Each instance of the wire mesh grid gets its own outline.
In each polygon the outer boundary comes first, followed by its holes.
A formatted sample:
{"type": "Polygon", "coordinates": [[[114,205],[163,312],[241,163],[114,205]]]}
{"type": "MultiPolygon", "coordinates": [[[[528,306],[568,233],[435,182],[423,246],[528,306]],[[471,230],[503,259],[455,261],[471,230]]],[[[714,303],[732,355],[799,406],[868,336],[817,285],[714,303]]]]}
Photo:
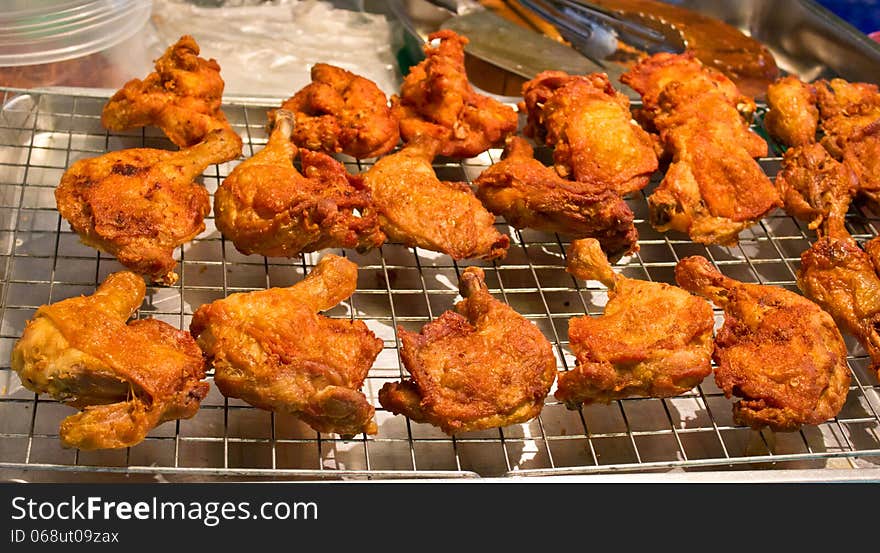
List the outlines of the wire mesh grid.
{"type": "MultiPolygon", "coordinates": [[[[608,295],[598,282],[580,282],[564,271],[565,238],[556,235],[509,228],[500,218],[496,225],[513,239],[504,261],[459,263],[444,255],[392,243],[365,254],[336,250],[360,265],[357,292],[326,315],[361,319],[385,343],[362,389],[376,408],[378,434],[346,440],[316,432],[292,416],[270,413],[220,395],[214,386],[195,418],[162,424],[135,448],[93,452],[63,449],[58,438],[59,422],[74,410],[23,388],[8,364],[10,350],[39,305],[90,292],[109,274],[123,268],[112,258],[81,244],[54,207],[54,189],[66,167],[75,160],[126,147],[174,147],[155,129],[110,134],[99,124],[104,98],[70,94],[1,89],[3,110],[0,114],[0,300],[0,470],[187,475],[206,479],[216,477],[276,477],[285,479],[533,476],[639,471],[878,467],[880,460],[880,387],[859,344],[847,336],[853,378],[846,404],[835,419],[791,433],[757,432],[733,423],[730,402],[709,378],[687,394],[667,399],[634,398],[569,410],[550,395],[539,418],[524,424],[448,437],[437,429],[384,411],[378,403],[378,389],[406,374],[398,355],[397,326],[415,331],[455,303],[459,273],[466,263],[484,266],[490,291],[537,325],[553,345],[560,371],[575,364],[567,339],[569,318],[601,314],[608,295]]],[[[681,235],[657,233],[648,223],[645,196],[656,183],[628,201],[636,216],[641,251],[616,263],[616,269],[629,277],[672,283],[675,262],[689,255],[705,255],[725,274],[741,281],[775,285],[794,290],[799,257],[815,237],[804,225],[778,210],[744,233],[737,248],[701,246],[681,235]]],[[[138,317],[154,317],[186,330],[195,308],[231,293],[292,285],[311,269],[321,254],[292,259],[244,256],[220,236],[209,217],[206,232],[178,250],[180,280],[172,287],[150,286],[138,317]]],[[[273,104],[241,101],[227,104],[224,111],[245,142],[245,157],[266,144],[265,113],[273,104]]],[[[471,181],[501,153],[493,149],[476,159],[435,164],[441,180],[471,181]]],[[[878,218],[854,208],[848,216],[849,229],[858,240],[876,236],[878,218]]],[[[202,180],[212,194],[237,161],[208,168],[202,180]]],[[[340,157],[352,173],[367,170],[369,163],[340,157]]],[[[769,175],[777,173],[779,156],[759,161],[769,175]]],[[[716,325],[723,319],[716,309],[716,325]]]]}

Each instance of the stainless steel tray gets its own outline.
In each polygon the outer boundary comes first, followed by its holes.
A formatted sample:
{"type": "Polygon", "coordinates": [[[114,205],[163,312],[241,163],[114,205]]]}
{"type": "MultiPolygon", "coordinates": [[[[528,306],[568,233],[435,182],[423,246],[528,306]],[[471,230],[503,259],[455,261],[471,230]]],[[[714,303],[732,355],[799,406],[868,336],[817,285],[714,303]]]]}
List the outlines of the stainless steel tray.
{"type": "MultiPolygon", "coordinates": [[[[541,417],[526,424],[448,437],[430,425],[416,424],[382,410],[376,398],[381,385],[404,374],[398,357],[395,327],[417,329],[453,304],[461,265],[442,255],[392,244],[365,255],[341,252],[360,265],[358,292],[328,315],[362,319],[386,343],[363,388],[377,408],[378,435],[345,441],[315,432],[292,417],[267,413],[212,391],[194,419],[160,425],[141,445],[125,450],[89,452],[61,449],[57,434],[60,420],[74,410],[22,389],[8,365],[10,349],[38,305],[93,291],[97,283],[121,265],[81,244],[55,209],[53,191],[67,165],[78,159],[125,147],[173,147],[156,129],[110,134],[101,127],[99,117],[105,98],[62,92],[0,90],[0,371],[0,479],[81,479],[371,479],[536,476],[584,477],[618,472],[669,473],[759,470],[768,474],[794,474],[782,469],[823,470],[811,478],[834,479],[834,468],[858,469],[865,477],[880,470],[880,385],[867,369],[868,359],[854,340],[848,340],[853,380],[847,403],[836,419],[792,433],[757,432],[732,424],[730,403],[710,379],[689,393],[670,399],[630,399],[571,412],[549,396],[541,417]]],[[[574,365],[567,341],[568,320],[575,316],[600,314],[608,296],[599,284],[578,282],[563,270],[565,240],[556,235],[511,229],[499,218],[498,228],[511,234],[513,244],[505,261],[485,264],[490,290],[540,327],[554,346],[561,371],[574,365]]],[[[644,193],[628,200],[637,217],[641,251],[620,261],[616,268],[631,277],[672,283],[675,261],[687,255],[702,254],[732,278],[792,288],[801,253],[815,236],[806,227],[779,210],[745,233],[737,248],[703,247],[681,235],[656,233],[648,223],[644,193]]],[[[219,235],[209,217],[207,231],[178,251],[180,280],[174,287],[150,287],[138,317],[157,317],[185,330],[196,307],[230,293],[293,284],[318,260],[315,254],[292,260],[241,255],[219,235]]],[[[238,99],[223,108],[244,140],[248,157],[265,143],[265,111],[276,102],[238,99]]],[[[500,154],[493,150],[471,161],[436,164],[442,179],[471,181],[500,154]]],[[[877,235],[878,218],[855,209],[847,219],[852,233],[861,240],[877,235]]],[[[211,167],[203,177],[212,193],[235,164],[211,167]]],[[[760,160],[768,174],[776,174],[779,157],[760,160]]],[[[369,164],[344,159],[351,172],[364,171],[369,164]]]]}

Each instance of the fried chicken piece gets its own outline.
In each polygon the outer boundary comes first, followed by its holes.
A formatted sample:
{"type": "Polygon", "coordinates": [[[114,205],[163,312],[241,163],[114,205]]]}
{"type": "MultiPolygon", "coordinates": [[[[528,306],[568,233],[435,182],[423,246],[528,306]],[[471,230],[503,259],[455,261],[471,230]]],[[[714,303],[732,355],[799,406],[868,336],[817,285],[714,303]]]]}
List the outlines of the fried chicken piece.
{"type": "Polygon", "coordinates": [[[27,325],[11,356],[11,367],[20,375],[22,384],[31,391],[50,394],[54,398],[81,411],[62,420],[60,431],[61,445],[86,450],[132,447],[143,441],[147,433],[162,422],[193,417],[210,388],[205,379],[205,364],[200,349],[190,335],[156,319],[144,319],[125,323],[141,305],[145,292],[144,279],[130,272],[117,272],[108,276],[93,295],[76,297],[40,307],[27,325]]]}
{"type": "Polygon", "coordinates": [[[712,309],[708,302],[676,287],[661,283],[630,279],[615,273],[594,239],[584,239],[572,242],[568,249],[566,271],[583,280],[597,280],[609,287],[609,300],[601,317],[575,317],[569,321],[569,342],[578,362],[573,369],[560,375],[555,397],[574,410],[581,404],[604,403],[633,396],[670,397],[686,392],[702,382],[705,377],[711,374],[712,336],[714,321],[712,309]]]}
{"type": "Polygon", "coordinates": [[[831,316],[814,303],[800,295],[778,287],[742,283],[722,275],[704,258],[696,256],[681,260],[675,268],[676,282],[685,289],[706,297],[725,311],[725,323],[716,335],[713,358],[716,363],[715,380],[727,397],[734,395],[744,398],[733,405],[735,423],[760,429],[766,426],[776,431],[794,431],[806,424],[818,424],[837,415],[846,400],[850,378],[844,341],[831,316]]]}
{"type": "MultiPolygon", "coordinates": [[[[643,108],[637,111],[637,119],[650,130],[657,130],[654,124],[654,118],[662,112],[660,98],[667,86],[676,82],[693,84],[695,88],[709,90],[736,109],[743,121],[750,123],[757,108],[754,99],[741,93],[735,83],[719,71],[703,65],[690,50],[681,54],[659,53],[641,60],[633,69],[621,76],[621,81],[635,90],[642,96],[643,108]]],[[[716,115],[727,116],[729,110],[726,109],[716,115]]]]}
{"type": "Polygon", "coordinates": [[[258,408],[297,416],[317,431],[349,437],[359,433],[375,434],[374,410],[360,389],[383,344],[360,320],[334,319],[319,315],[319,311],[330,309],[353,294],[356,288],[358,268],[356,264],[335,255],[327,255],[321,259],[309,275],[293,286],[246,293],[237,293],[200,307],[193,316],[190,328],[215,371],[215,383],[225,396],[239,398],[258,408]]]}
{"type": "Polygon", "coordinates": [[[828,218],[833,209],[845,213],[858,188],[858,178],[848,166],[837,161],[819,144],[813,143],[790,148],[785,152],[782,163],[782,167],[775,180],[775,185],[783,198],[785,210],[791,215],[809,223],[809,228],[815,230],[828,218]]]}
{"type": "Polygon", "coordinates": [[[502,145],[506,137],[516,131],[518,124],[517,114],[513,109],[490,97],[477,93],[468,81],[464,64],[464,48],[469,39],[445,29],[430,34],[425,49],[426,59],[410,69],[402,84],[400,94],[391,97],[392,111],[400,122],[400,135],[407,144],[426,134],[442,142],[438,155],[460,158],[474,157],[491,147],[502,145]]]}
{"type": "Polygon", "coordinates": [[[447,254],[456,259],[474,258],[491,259],[505,257],[509,245],[509,237],[498,232],[494,226],[495,218],[479,201],[467,183],[439,181],[431,164],[440,143],[423,136],[393,154],[381,158],[364,175],[364,181],[371,192],[374,205],[378,211],[381,228],[390,240],[447,254]]]}
{"type": "Polygon", "coordinates": [[[764,118],[764,124],[771,137],[788,146],[802,146],[816,142],[819,114],[817,106],[817,94],[816,87],[803,82],[795,76],[788,75],[776,81],[768,87],[767,100],[769,110],[764,118]]]}
{"type": "Polygon", "coordinates": [[[612,190],[598,190],[584,183],[563,179],[552,169],[534,158],[532,148],[526,140],[520,137],[508,137],[502,160],[485,169],[474,182],[477,196],[490,211],[505,218],[508,223],[517,228],[529,228],[581,238],[597,238],[610,258],[616,258],[638,250],[638,233],[633,223],[634,215],[625,202],[612,190]]]}
{"type": "Polygon", "coordinates": [[[289,139],[295,126],[293,113],[278,109],[275,113],[276,123],[265,148],[235,168],[216,191],[214,202],[215,222],[218,229],[241,253],[291,257],[327,248],[355,248],[362,252],[380,246],[386,237],[379,228],[378,216],[372,206],[371,198],[360,177],[349,175],[343,165],[324,153],[299,150],[289,139]],[[298,152],[301,158],[303,175],[297,171],[292,162],[298,152]]]}
{"type": "Polygon", "coordinates": [[[438,426],[448,434],[500,427],[525,422],[538,416],[556,376],[556,363],[550,344],[538,328],[507,305],[493,298],[487,289],[482,268],[468,267],[461,275],[460,292],[465,299],[455,304],[455,311],[447,311],[415,333],[398,328],[401,344],[401,358],[411,377],[400,382],[386,383],[379,392],[379,403],[394,414],[402,414],[416,422],[425,422],[438,426]]]}
{"type": "Polygon", "coordinates": [[[651,175],[659,167],[652,137],[633,121],[628,97],[614,89],[606,74],[600,73],[583,76],[573,76],[560,71],[545,71],[523,85],[523,101],[519,108],[528,112],[528,124],[524,130],[525,134],[553,147],[556,171],[562,176],[586,183],[600,190],[611,190],[621,195],[639,191],[647,185],[651,175]]]}
{"type": "Polygon", "coordinates": [[[63,175],[55,193],[58,210],[85,244],[114,255],[121,264],[162,284],[172,285],[179,277],[174,271],[176,262],[171,255],[176,247],[189,241],[205,229],[204,218],[210,211],[209,195],[204,186],[193,181],[209,166],[235,156],[239,148],[235,134],[216,128],[199,144],[176,152],[144,148],[115,151],[94,158],[78,160],[63,175]]]}
{"type": "Polygon", "coordinates": [[[660,231],[675,230],[687,233],[693,241],[705,244],[736,245],[739,232],[755,224],[762,216],[781,205],[781,198],[754,158],[767,155],[767,145],[761,137],[751,131],[741,113],[752,114],[755,102],[739,94],[732,82],[717,71],[702,67],[692,54],[656,54],[640,62],[620,79],[642,95],[644,106],[643,115],[659,132],[662,145],[673,161],[658,189],[648,198],[651,224],[660,231]]]}
{"type": "Polygon", "coordinates": [[[241,139],[232,130],[221,108],[224,85],[217,62],[199,57],[199,47],[192,36],[184,35],[155,62],[155,72],[149,74],[144,80],[132,79],[114,94],[103,108],[101,120],[104,127],[112,131],[122,131],[145,126],[155,126],[160,128],[172,142],[182,148],[201,142],[212,130],[221,129],[228,131],[232,140],[237,140],[239,149],[221,162],[233,159],[241,154],[241,139]]]}
{"type": "Polygon", "coordinates": [[[830,80],[819,80],[814,83],[817,93],[817,98],[821,121],[821,127],[825,135],[822,139],[823,145],[838,159],[842,159],[846,145],[868,127],[880,119],[880,90],[877,85],[869,83],[853,83],[837,78],[830,80]]]}
{"type": "Polygon", "coordinates": [[[845,210],[832,211],[820,230],[821,237],[807,250],[801,254],[801,263],[797,276],[797,284],[802,292],[831,315],[840,327],[857,338],[872,360],[872,368],[880,379],[880,277],[877,272],[880,267],[880,239],[875,238],[868,242],[863,250],[844,227],[845,210]]]}
{"type": "MultiPolygon", "coordinates": [[[[296,118],[292,136],[293,142],[299,147],[327,153],[344,153],[359,159],[378,157],[392,150],[398,143],[400,138],[397,120],[392,113],[385,95],[374,82],[341,68],[323,63],[318,63],[311,67],[311,83],[283,103],[280,108],[294,113],[296,118]]],[[[270,121],[274,116],[270,113],[270,121]]]]}

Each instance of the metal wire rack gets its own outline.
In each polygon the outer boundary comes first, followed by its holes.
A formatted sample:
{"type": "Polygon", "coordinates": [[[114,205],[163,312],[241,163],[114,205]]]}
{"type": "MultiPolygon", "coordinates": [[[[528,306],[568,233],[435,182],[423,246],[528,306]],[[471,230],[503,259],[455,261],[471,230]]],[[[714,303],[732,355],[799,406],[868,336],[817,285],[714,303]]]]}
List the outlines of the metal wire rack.
{"type": "MultiPolygon", "coordinates": [[[[93,452],[62,449],[58,437],[59,421],[74,411],[24,389],[8,365],[10,350],[38,306],[92,291],[108,274],[122,268],[115,260],[81,244],[55,208],[53,191],[66,167],[77,159],[127,147],[172,147],[157,129],[108,134],[99,123],[105,98],[71,93],[0,89],[0,271],[0,473],[10,476],[67,471],[102,477],[194,478],[375,479],[570,475],[627,471],[647,472],[773,469],[878,468],[880,460],[880,385],[867,368],[869,359],[854,340],[847,336],[853,378],[847,402],[836,419],[792,433],[756,432],[732,423],[731,404],[709,378],[689,393],[669,399],[629,399],[569,411],[550,395],[540,417],[525,424],[449,437],[430,425],[417,424],[383,410],[376,399],[381,385],[406,373],[398,358],[396,327],[416,330],[454,304],[461,265],[446,256],[391,243],[365,255],[341,251],[360,266],[357,293],[327,315],[362,319],[385,343],[363,390],[377,410],[378,435],[347,440],[316,432],[292,417],[263,411],[211,391],[195,418],[160,425],[136,448],[93,452]]],[[[564,271],[565,239],[556,235],[511,229],[499,218],[498,227],[511,235],[512,245],[506,260],[483,265],[491,291],[536,324],[553,344],[560,371],[574,365],[567,338],[570,317],[600,314],[607,298],[604,287],[594,282],[578,282],[564,271]]],[[[815,237],[802,224],[778,210],[741,235],[739,247],[703,247],[681,235],[657,233],[647,222],[645,194],[630,198],[640,236],[640,252],[619,262],[615,268],[630,277],[672,283],[674,264],[685,255],[704,255],[731,278],[794,289],[800,254],[815,237]]],[[[313,267],[319,253],[292,259],[243,256],[219,235],[209,217],[206,232],[179,250],[179,281],[174,287],[150,287],[138,317],[155,317],[185,330],[198,306],[236,292],[291,285],[313,267]]],[[[244,139],[246,157],[264,145],[267,102],[241,100],[225,105],[226,115],[244,139]]],[[[435,165],[441,179],[471,181],[500,154],[492,150],[476,159],[435,165]]],[[[854,207],[848,218],[849,229],[858,240],[876,236],[878,219],[854,207]]],[[[210,168],[202,177],[212,193],[233,167],[234,162],[210,168]]],[[[760,160],[769,175],[777,173],[779,156],[760,160]]],[[[351,172],[365,171],[369,163],[343,158],[351,172]]]]}

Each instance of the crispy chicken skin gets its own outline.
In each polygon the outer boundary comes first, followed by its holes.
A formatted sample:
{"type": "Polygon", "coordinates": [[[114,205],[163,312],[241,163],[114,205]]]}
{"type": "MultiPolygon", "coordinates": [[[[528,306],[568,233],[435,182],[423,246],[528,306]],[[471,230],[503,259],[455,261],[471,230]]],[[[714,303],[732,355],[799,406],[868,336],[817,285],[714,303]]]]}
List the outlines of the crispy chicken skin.
{"type": "Polygon", "coordinates": [[[599,190],[611,190],[620,195],[636,192],[647,185],[651,175],[659,167],[653,138],[633,121],[628,97],[614,89],[606,74],[599,73],[577,77],[560,71],[545,71],[523,85],[523,99],[519,109],[527,111],[528,119],[525,134],[553,147],[555,167],[560,176],[587,183],[599,190]]]}
{"type": "MultiPolygon", "coordinates": [[[[662,112],[661,96],[668,85],[674,82],[693,83],[695,87],[714,91],[727,104],[733,106],[746,123],[751,122],[757,107],[754,99],[742,94],[733,81],[726,77],[723,73],[703,65],[692,52],[688,51],[682,54],[660,53],[643,59],[634,69],[621,76],[621,81],[637,91],[643,99],[643,108],[637,112],[637,118],[650,130],[658,130],[654,125],[654,118],[662,112]]],[[[726,117],[729,109],[717,114],[706,114],[726,117]]]]}
{"type": "Polygon", "coordinates": [[[529,228],[581,238],[597,238],[611,259],[638,250],[638,233],[633,223],[634,215],[625,202],[612,190],[597,190],[587,184],[562,178],[555,171],[534,158],[532,148],[526,140],[520,137],[508,137],[502,160],[484,170],[474,182],[477,196],[490,211],[505,218],[515,228],[529,228]]]}
{"type": "Polygon", "coordinates": [[[294,113],[296,121],[293,128],[292,141],[301,148],[328,153],[344,153],[359,159],[378,157],[392,150],[400,140],[398,122],[392,113],[385,95],[372,81],[341,68],[323,63],[318,63],[311,67],[311,83],[283,103],[281,108],[294,113]]]}
{"type": "Polygon", "coordinates": [[[783,156],[782,167],[775,180],[775,185],[783,199],[785,210],[791,215],[809,223],[809,228],[814,230],[820,227],[833,211],[845,213],[858,188],[858,179],[855,174],[848,166],[837,161],[818,142],[789,148],[783,156]]]}
{"type": "Polygon", "coordinates": [[[494,226],[495,216],[482,205],[467,183],[439,181],[431,164],[440,144],[428,137],[422,137],[399,151],[379,159],[364,175],[364,180],[371,193],[374,205],[378,211],[381,227],[389,240],[447,254],[456,259],[474,258],[491,259],[505,257],[509,244],[509,236],[499,233],[494,226]]]}
{"type": "Polygon", "coordinates": [[[845,402],[850,381],[850,372],[846,363],[846,347],[834,320],[816,304],[798,294],[778,287],[742,283],[722,275],[703,257],[695,256],[680,260],[675,269],[676,280],[681,287],[708,298],[725,311],[725,323],[716,335],[713,358],[716,364],[715,381],[728,397],[735,395],[743,399],[734,404],[734,422],[756,429],[768,427],[776,431],[795,431],[805,424],[814,425],[836,416],[845,402]]]}
{"type": "Polygon", "coordinates": [[[225,396],[239,398],[258,408],[297,416],[317,431],[349,437],[359,433],[375,434],[374,409],[359,390],[383,344],[360,320],[332,319],[317,313],[334,307],[355,292],[358,266],[340,256],[324,256],[308,276],[293,286],[246,293],[237,293],[200,307],[193,316],[190,329],[215,371],[215,383],[225,396]]]}
{"type": "Polygon", "coordinates": [[[632,396],[669,397],[681,394],[693,388],[712,372],[711,363],[714,317],[709,303],[679,288],[666,284],[626,278],[614,272],[594,239],[583,239],[572,242],[568,249],[566,270],[582,280],[597,280],[609,287],[609,300],[601,317],[582,316],[571,319],[569,326],[569,342],[578,362],[575,367],[559,376],[555,397],[571,408],[577,408],[580,404],[605,403],[632,396]]]}
{"type": "Polygon", "coordinates": [[[817,88],[801,81],[796,77],[790,75],[779,79],[768,87],[767,100],[769,110],[764,118],[764,125],[771,137],[788,146],[802,146],[815,142],[818,125],[819,113],[817,106],[817,88]]]}
{"type": "Polygon", "coordinates": [[[869,83],[849,82],[843,79],[836,78],[829,80],[819,80],[814,83],[817,93],[817,99],[821,122],[821,127],[825,135],[822,139],[823,144],[836,159],[841,159],[848,143],[859,138],[860,133],[880,119],[880,92],[877,85],[869,83]]]}
{"type": "Polygon", "coordinates": [[[457,303],[454,311],[447,311],[415,333],[398,328],[401,344],[401,357],[412,378],[399,382],[386,383],[379,392],[379,400],[382,406],[395,414],[403,414],[414,421],[433,424],[449,434],[499,427],[525,422],[538,416],[556,376],[556,362],[550,344],[537,327],[505,304],[493,298],[486,287],[483,270],[468,266],[461,275],[460,292],[465,299],[457,303]]]}
{"type": "Polygon", "coordinates": [[[761,137],[749,130],[747,120],[740,115],[754,113],[754,101],[739,94],[732,82],[718,72],[701,66],[692,54],[657,54],[641,61],[620,79],[642,95],[644,106],[641,117],[658,131],[661,143],[672,161],[662,183],[648,199],[651,224],[660,231],[675,230],[687,233],[693,241],[705,244],[736,245],[739,232],[755,224],[762,216],[782,204],[779,195],[754,158],[767,155],[767,145],[761,137]]]}
{"type": "Polygon", "coordinates": [[[191,35],[184,35],[155,62],[155,71],[142,80],[136,79],[131,80],[112,96],[103,109],[101,121],[103,126],[112,131],[120,131],[147,126],[160,127],[172,142],[182,148],[201,142],[214,129],[225,129],[238,144],[238,150],[222,162],[237,157],[241,154],[241,139],[232,130],[221,108],[224,85],[217,62],[199,57],[199,47],[191,35]]]}
{"type": "Polygon", "coordinates": [[[441,142],[438,155],[460,158],[474,157],[491,147],[503,145],[505,137],[517,131],[518,117],[514,110],[494,99],[476,92],[468,81],[464,63],[464,47],[469,40],[449,30],[444,29],[430,34],[425,49],[426,59],[413,67],[403,81],[399,95],[391,96],[392,110],[400,124],[400,133],[403,141],[409,143],[424,135],[430,136],[441,142]]]}
{"type": "Polygon", "coordinates": [[[386,237],[379,227],[378,217],[372,206],[371,198],[360,177],[349,175],[343,165],[324,153],[299,150],[289,139],[295,126],[293,113],[283,110],[276,110],[274,128],[265,147],[255,155],[236,166],[215,193],[214,210],[217,228],[241,253],[291,257],[327,248],[355,248],[362,252],[381,245],[386,237]],[[302,162],[302,174],[292,164],[298,153],[302,162]]]}
{"type": "Polygon", "coordinates": [[[200,349],[190,335],[156,319],[144,319],[125,323],[143,301],[145,290],[143,278],[131,272],[120,272],[109,275],[93,295],[76,297],[40,307],[14,347],[10,366],[20,375],[23,386],[37,393],[45,393],[82,411],[63,420],[59,429],[63,446],[88,450],[131,447],[141,442],[150,430],[165,421],[193,417],[210,388],[205,379],[205,364],[200,349]]]}
{"type": "Polygon", "coordinates": [[[175,248],[193,238],[205,229],[204,218],[210,211],[209,195],[206,189],[195,181],[208,166],[235,156],[239,148],[235,135],[218,128],[207,135],[203,142],[176,152],[143,148],[115,151],[94,158],[78,160],[63,175],[55,193],[57,208],[84,243],[113,255],[126,267],[159,283],[171,285],[179,278],[174,271],[176,263],[172,256],[175,248]]]}
{"type": "Polygon", "coordinates": [[[845,229],[843,222],[844,212],[833,212],[820,229],[821,237],[807,250],[801,254],[801,263],[797,276],[797,285],[803,293],[830,314],[841,328],[855,336],[872,359],[872,368],[880,379],[880,278],[878,272],[880,257],[880,237],[867,242],[864,251],[845,229]]]}

